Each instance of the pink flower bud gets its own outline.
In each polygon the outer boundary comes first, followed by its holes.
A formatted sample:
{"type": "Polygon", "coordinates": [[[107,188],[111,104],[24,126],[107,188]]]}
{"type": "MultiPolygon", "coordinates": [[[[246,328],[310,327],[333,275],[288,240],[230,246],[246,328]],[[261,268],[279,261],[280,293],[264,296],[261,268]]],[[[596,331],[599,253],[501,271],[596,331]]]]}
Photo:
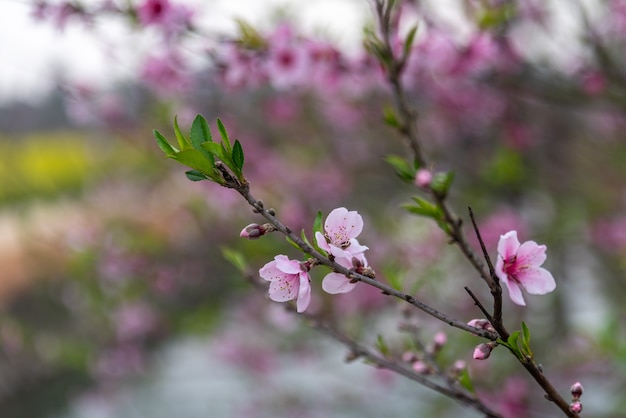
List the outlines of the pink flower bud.
{"type": "Polygon", "coordinates": [[[241,231],[240,236],[241,237],[249,239],[256,239],[260,237],[263,233],[260,226],[256,223],[252,223],[248,225],[241,231]]]}
{"type": "Polygon", "coordinates": [[[582,396],[583,392],[583,387],[581,383],[577,382],[572,385],[571,389],[571,393],[574,400],[577,400],[582,396]]]}
{"type": "Polygon", "coordinates": [[[433,341],[436,346],[441,347],[445,345],[447,341],[447,335],[443,332],[437,332],[433,338],[433,341]]]}
{"type": "Polygon", "coordinates": [[[422,361],[419,360],[412,363],[412,369],[416,372],[420,374],[428,374],[431,372],[430,368],[427,364],[422,361]]]}
{"type": "Polygon", "coordinates": [[[241,231],[240,236],[241,237],[249,239],[256,239],[266,234],[267,233],[275,231],[277,229],[273,225],[268,223],[261,225],[255,224],[257,223],[252,223],[247,226],[241,231]]]}
{"type": "Polygon", "coordinates": [[[415,353],[411,351],[407,351],[402,354],[402,360],[405,362],[409,363],[415,361],[416,361],[417,358],[415,353]]]}
{"type": "Polygon", "coordinates": [[[494,347],[493,344],[489,343],[482,343],[475,347],[473,354],[473,359],[478,360],[483,360],[487,359],[490,355],[494,347]]]}
{"type": "Polygon", "coordinates": [[[429,186],[432,180],[432,173],[430,170],[426,169],[419,169],[416,174],[415,183],[418,187],[425,188],[429,186]]]}
{"type": "Polygon", "coordinates": [[[459,359],[454,362],[453,367],[455,370],[460,371],[464,370],[466,367],[466,362],[462,360],[459,359]]]}
{"type": "Polygon", "coordinates": [[[578,414],[582,412],[583,408],[582,403],[579,401],[573,401],[569,406],[569,410],[574,413],[578,414]]]}
{"type": "Polygon", "coordinates": [[[486,330],[491,332],[495,332],[495,330],[489,321],[485,319],[473,319],[467,323],[470,326],[481,329],[486,330]]]}

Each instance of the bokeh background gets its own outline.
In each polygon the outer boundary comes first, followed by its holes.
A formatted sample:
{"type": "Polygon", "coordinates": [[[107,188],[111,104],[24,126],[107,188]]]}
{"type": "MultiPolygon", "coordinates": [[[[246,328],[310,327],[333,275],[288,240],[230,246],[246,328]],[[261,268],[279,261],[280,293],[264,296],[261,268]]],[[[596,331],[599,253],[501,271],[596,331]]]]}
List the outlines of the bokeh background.
{"type": "MultiPolygon", "coordinates": [[[[400,136],[384,123],[383,110],[393,102],[379,65],[362,47],[363,27],[373,28],[373,7],[365,1],[315,2],[165,2],[175,21],[145,14],[149,1],[34,2],[3,0],[0,4],[3,57],[0,67],[0,405],[1,417],[306,417],[479,416],[394,374],[356,362],[345,364],[346,349],[308,328],[306,323],[256,291],[231,262],[238,254],[252,273],[281,252],[297,258],[296,250],[276,235],[249,242],[238,237],[240,229],[258,219],[237,194],[208,182],[190,183],[177,163],[164,159],[151,134],[155,128],[171,138],[174,115],[184,132],[198,112],[204,114],[214,130],[218,116],[243,146],[252,193],[277,211],[279,218],[293,229],[310,232],[316,214],[343,206],[360,212],[366,223],[360,242],[369,246],[368,259],[379,279],[392,282],[448,314],[467,321],[481,316],[462,288],[466,285],[487,302],[488,290],[432,221],[410,215],[400,207],[420,190],[400,180],[385,160],[389,155],[408,156],[400,136]]],[[[402,36],[417,21],[420,29],[403,79],[419,112],[421,136],[434,171],[455,171],[451,200],[462,217],[472,205],[493,258],[499,236],[509,230],[548,246],[548,267],[557,280],[557,290],[548,296],[527,298],[528,306],[522,309],[505,300],[505,320],[510,329],[518,329],[523,319],[531,329],[535,354],[565,397],[573,382],[583,382],[585,412],[594,417],[624,417],[626,252],[626,66],[626,1],[457,1],[405,2],[396,26],[402,36]]],[[[437,332],[447,332],[447,343],[437,358],[444,369],[463,359],[482,399],[508,417],[552,417],[556,412],[508,353],[497,349],[486,362],[471,361],[471,352],[479,340],[435,322],[360,284],[350,295],[324,295],[318,282],[326,272],[314,269],[312,312],[318,312],[345,332],[372,346],[381,334],[398,358],[407,348],[407,336],[397,330],[401,320],[414,321],[426,346],[437,332]]]]}

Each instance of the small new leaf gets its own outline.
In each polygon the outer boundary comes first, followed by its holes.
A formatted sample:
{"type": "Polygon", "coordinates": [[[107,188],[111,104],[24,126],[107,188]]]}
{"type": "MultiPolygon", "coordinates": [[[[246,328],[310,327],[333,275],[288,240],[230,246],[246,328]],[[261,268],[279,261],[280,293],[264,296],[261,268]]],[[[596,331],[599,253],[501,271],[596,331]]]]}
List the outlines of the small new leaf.
{"type": "Polygon", "coordinates": [[[389,126],[393,128],[397,128],[400,127],[400,123],[395,112],[394,108],[388,105],[383,108],[383,115],[385,123],[389,126]]]}
{"type": "Polygon", "coordinates": [[[533,355],[530,346],[530,331],[526,324],[522,320],[522,342],[521,349],[524,355],[532,358],[533,355]]]}
{"type": "Polygon", "coordinates": [[[240,173],[241,173],[244,163],[244,155],[242,147],[239,141],[240,140],[235,140],[235,141],[232,152],[232,159],[235,166],[239,174],[240,173]]]}
{"type": "Polygon", "coordinates": [[[412,204],[405,204],[401,206],[413,214],[430,218],[437,220],[440,220],[441,216],[441,211],[439,207],[432,203],[420,197],[415,197],[411,198],[416,202],[416,205],[412,204]]]}
{"type": "Polygon", "coordinates": [[[454,172],[442,172],[434,175],[434,176],[431,182],[431,186],[432,190],[438,194],[439,196],[444,197],[448,194],[449,189],[454,179],[454,172]]]}
{"type": "Polygon", "coordinates": [[[181,151],[182,151],[193,148],[192,144],[191,143],[180,130],[177,120],[177,116],[175,116],[174,119],[174,130],[177,141],[181,151]]]}
{"type": "Polygon", "coordinates": [[[410,54],[411,50],[418,27],[416,25],[411,28],[411,29],[407,35],[403,48],[403,60],[407,60],[410,54]]]}
{"type": "Polygon", "coordinates": [[[390,354],[390,350],[383,337],[380,333],[377,336],[376,346],[377,348],[383,356],[388,357],[390,354]]]}
{"type": "Polygon", "coordinates": [[[247,266],[243,254],[227,247],[222,247],[221,249],[223,257],[232,264],[238,270],[243,273],[247,270],[247,266]]]}
{"type": "Polygon", "coordinates": [[[210,179],[210,177],[196,170],[191,170],[185,172],[186,177],[191,181],[197,182],[198,181],[206,180],[210,179]]]}
{"type": "Polygon", "coordinates": [[[467,368],[465,368],[461,373],[458,379],[458,380],[462,387],[463,387],[467,390],[472,393],[475,393],[475,389],[468,372],[467,368]]]}
{"type": "Polygon", "coordinates": [[[414,180],[416,172],[414,165],[409,163],[405,158],[395,155],[388,155],[384,160],[391,165],[394,169],[396,174],[403,180],[410,183],[414,180]]]}
{"type": "Polygon", "coordinates": [[[218,117],[217,122],[218,129],[224,145],[224,147],[228,152],[230,154],[232,150],[232,148],[227,131],[221,120],[218,117]]]}
{"type": "Polygon", "coordinates": [[[178,150],[171,146],[168,141],[160,132],[155,129],[153,133],[156,139],[158,145],[161,150],[169,157],[171,157],[175,155],[178,151],[178,150]]]}

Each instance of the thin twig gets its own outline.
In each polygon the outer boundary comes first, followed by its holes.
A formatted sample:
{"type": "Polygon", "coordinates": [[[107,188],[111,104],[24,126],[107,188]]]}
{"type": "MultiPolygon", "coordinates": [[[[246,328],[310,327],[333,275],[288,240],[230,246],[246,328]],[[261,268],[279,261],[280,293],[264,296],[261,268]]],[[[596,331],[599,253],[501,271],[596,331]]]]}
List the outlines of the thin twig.
{"type": "MultiPolygon", "coordinates": [[[[355,340],[331,326],[316,315],[306,312],[297,314],[297,315],[307,320],[311,327],[344,345],[349,349],[349,357],[350,361],[354,360],[361,357],[378,367],[392,371],[418,383],[432,390],[448,397],[463,405],[474,409],[484,414],[488,418],[502,418],[502,416],[492,410],[481,402],[479,398],[472,394],[466,391],[461,387],[448,384],[444,385],[412,370],[392,358],[388,358],[360,344],[355,340]]],[[[259,282],[254,275],[245,272],[244,275],[256,288],[266,291],[267,287],[266,283],[259,282]]],[[[286,304],[285,306],[288,311],[295,314],[297,311],[293,304],[286,304]]]]}

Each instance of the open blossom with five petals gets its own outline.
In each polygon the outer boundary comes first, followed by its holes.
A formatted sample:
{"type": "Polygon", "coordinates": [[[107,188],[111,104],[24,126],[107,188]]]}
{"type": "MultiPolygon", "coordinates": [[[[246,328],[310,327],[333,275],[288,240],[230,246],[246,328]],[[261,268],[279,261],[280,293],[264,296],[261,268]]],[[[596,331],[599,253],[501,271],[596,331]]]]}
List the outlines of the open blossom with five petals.
{"type": "Polygon", "coordinates": [[[330,254],[335,257],[342,257],[351,260],[354,255],[363,253],[368,247],[360,245],[356,238],[361,232],[363,228],[363,222],[362,218],[357,211],[349,211],[343,207],[333,209],[327,217],[324,226],[325,235],[317,231],[315,235],[318,246],[330,254]]]}
{"type": "Polygon", "coordinates": [[[542,295],[551,292],[557,287],[552,274],[541,266],[546,259],[546,245],[539,245],[533,241],[527,241],[522,244],[518,240],[516,231],[510,231],[500,237],[497,249],[498,253],[495,269],[497,277],[507,286],[511,300],[518,305],[525,306],[525,301],[521,291],[522,287],[530,294],[542,295]]]}
{"type": "Polygon", "coordinates": [[[260,276],[264,279],[270,282],[269,293],[270,299],[279,302],[283,302],[296,299],[298,313],[304,312],[310,303],[311,295],[310,278],[308,272],[309,268],[306,264],[296,260],[290,260],[286,255],[277,255],[274,260],[264,265],[259,271],[260,276]]]}

